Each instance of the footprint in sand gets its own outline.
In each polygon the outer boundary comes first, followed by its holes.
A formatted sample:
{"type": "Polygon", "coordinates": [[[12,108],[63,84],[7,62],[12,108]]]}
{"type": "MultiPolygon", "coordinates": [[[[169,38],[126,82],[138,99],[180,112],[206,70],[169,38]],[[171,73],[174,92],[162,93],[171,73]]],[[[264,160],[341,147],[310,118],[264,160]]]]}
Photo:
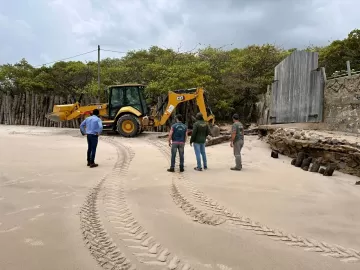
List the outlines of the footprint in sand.
{"type": "Polygon", "coordinates": [[[20,229],[20,227],[18,226],[14,226],[16,227],[13,227],[9,229],[4,230],[0,230],[0,234],[9,233],[20,229]]]}
{"type": "Polygon", "coordinates": [[[64,181],[62,180],[53,180],[50,182],[54,183],[59,184],[57,183],[61,183],[64,181]]]}
{"type": "Polygon", "coordinates": [[[25,238],[27,239],[24,239],[24,243],[25,243],[32,246],[44,246],[44,243],[40,240],[33,239],[29,238],[25,238]]]}
{"type": "Polygon", "coordinates": [[[78,208],[81,206],[78,204],[74,204],[76,205],[66,206],[62,207],[65,209],[78,208]]]}
{"type": "MultiPolygon", "coordinates": [[[[52,198],[53,200],[55,199],[59,199],[68,197],[76,195],[76,192],[72,192],[70,193],[66,192],[61,194],[60,192],[60,195],[52,198]]],[[[55,195],[54,192],[53,195],[55,195]]]]}
{"type": "Polygon", "coordinates": [[[39,218],[44,216],[46,214],[43,213],[39,213],[41,214],[38,214],[35,216],[29,219],[29,221],[33,222],[34,221],[38,220],[39,218]]]}
{"type": "Polygon", "coordinates": [[[14,180],[10,180],[3,182],[0,186],[4,187],[7,186],[14,185],[22,182],[20,181],[25,178],[24,177],[20,177],[14,180]]]}
{"type": "Polygon", "coordinates": [[[73,187],[69,185],[67,186],[70,190],[75,191],[76,191],[78,190],[73,187]]]}
{"type": "Polygon", "coordinates": [[[27,194],[38,194],[51,192],[54,190],[52,189],[47,189],[49,190],[44,190],[40,191],[32,190],[28,191],[27,194]]]}
{"type": "Polygon", "coordinates": [[[24,208],[20,210],[12,212],[7,213],[4,215],[8,215],[17,214],[22,212],[32,210],[41,208],[40,207],[40,205],[36,205],[36,206],[24,208]]]}
{"type": "Polygon", "coordinates": [[[217,264],[218,267],[222,270],[232,270],[232,268],[222,264],[217,264]]]}

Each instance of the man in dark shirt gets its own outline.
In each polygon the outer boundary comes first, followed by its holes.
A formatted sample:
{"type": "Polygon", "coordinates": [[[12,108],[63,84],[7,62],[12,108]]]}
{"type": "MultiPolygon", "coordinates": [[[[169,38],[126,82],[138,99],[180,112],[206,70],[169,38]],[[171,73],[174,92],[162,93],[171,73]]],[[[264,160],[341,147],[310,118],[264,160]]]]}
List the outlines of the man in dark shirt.
{"type": "Polygon", "coordinates": [[[210,135],[210,129],[208,123],[204,121],[203,116],[200,112],[196,116],[196,121],[193,126],[192,137],[191,135],[190,143],[191,147],[194,142],[194,149],[196,157],[197,163],[197,167],[193,168],[198,171],[202,171],[201,156],[203,162],[203,166],[206,171],[207,167],[207,161],[205,149],[205,144],[207,136],[210,135]]]}
{"type": "Polygon", "coordinates": [[[171,148],[171,163],[170,168],[166,171],[173,172],[175,171],[175,162],[177,151],[179,151],[180,163],[180,172],[184,172],[184,149],[185,143],[187,139],[187,127],[186,125],[182,123],[182,115],[177,115],[175,119],[176,123],[172,125],[171,130],[169,136],[169,145],[171,148]]]}
{"type": "Polygon", "coordinates": [[[233,151],[235,158],[235,166],[230,169],[233,170],[240,171],[242,168],[241,151],[244,144],[244,130],[243,126],[239,120],[239,116],[238,114],[234,114],[232,118],[233,119],[233,123],[231,137],[231,141],[230,145],[233,149],[233,151]]]}

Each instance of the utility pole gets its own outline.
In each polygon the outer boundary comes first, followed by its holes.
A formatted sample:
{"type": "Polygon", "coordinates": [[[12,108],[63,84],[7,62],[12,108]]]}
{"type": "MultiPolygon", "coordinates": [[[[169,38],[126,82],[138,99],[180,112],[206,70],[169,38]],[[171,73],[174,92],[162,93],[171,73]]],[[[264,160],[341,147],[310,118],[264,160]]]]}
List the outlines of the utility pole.
{"type": "Polygon", "coordinates": [[[100,86],[101,88],[100,83],[100,45],[98,45],[98,100],[100,103],[100,90],[101,92],[100,86]]]}
{"type": "Polygon", "coordinates": [[[348,77],[351,77],[351,72],[350,61],[346,61],[347,69],[347,71],[348,77]]]}

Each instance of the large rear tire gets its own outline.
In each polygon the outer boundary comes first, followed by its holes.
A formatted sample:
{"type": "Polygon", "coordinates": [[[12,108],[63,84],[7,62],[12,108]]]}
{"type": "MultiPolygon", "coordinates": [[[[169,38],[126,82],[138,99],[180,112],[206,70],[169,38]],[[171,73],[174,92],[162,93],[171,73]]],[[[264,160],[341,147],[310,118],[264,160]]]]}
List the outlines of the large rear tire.
{"type": "Polygon", "coordinates": [[[121,135],[125,137],[133,137],[137,136],[141,127],[140,126],[139,121],[136,116],[129,114],[125,114],[120,117],[117,122],[117,132],[121,135]]]}

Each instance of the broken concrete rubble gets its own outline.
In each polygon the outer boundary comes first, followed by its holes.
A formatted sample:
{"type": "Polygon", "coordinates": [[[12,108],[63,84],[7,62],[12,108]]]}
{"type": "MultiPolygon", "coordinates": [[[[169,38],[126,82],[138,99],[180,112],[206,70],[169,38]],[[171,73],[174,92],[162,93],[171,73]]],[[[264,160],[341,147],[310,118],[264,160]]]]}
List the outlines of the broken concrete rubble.
{"type": "MultiPolygon", "coordinates": [[[[353,136],[343,136],[339,134],[320,131],[279,128],[269,133],[267,140],[273,150],[290,157],[297,159],[298,153],[302,152],[307,154],[309,156],[317,159],[310,168],[310,172],[318,172],[321,166],[327,166],[330,164],[335,164],[327,167],[323,173],[325,175],[332,175],[333,171],[333,165],[336,170],[353,175],[360,176],[360,142],[359,137],[353,136]]],[[[303,158],[299,164],[300,160],[291,161],[296,167],[301,167],[303,158]]]]}
{"type": "Polygon", "coordinates": [[[278,152],[276,151],[272,151],[271,153],[271,157],[274,158],[278,158],[278,152]]]}
{"type": "Polygon", "coordinates": [[[231,135],[222,135],[218,137],[214,137],[208,136],[206,141],[205,146],[209,146],[218,144],[230,141],[231,137],[231,135]]]}

